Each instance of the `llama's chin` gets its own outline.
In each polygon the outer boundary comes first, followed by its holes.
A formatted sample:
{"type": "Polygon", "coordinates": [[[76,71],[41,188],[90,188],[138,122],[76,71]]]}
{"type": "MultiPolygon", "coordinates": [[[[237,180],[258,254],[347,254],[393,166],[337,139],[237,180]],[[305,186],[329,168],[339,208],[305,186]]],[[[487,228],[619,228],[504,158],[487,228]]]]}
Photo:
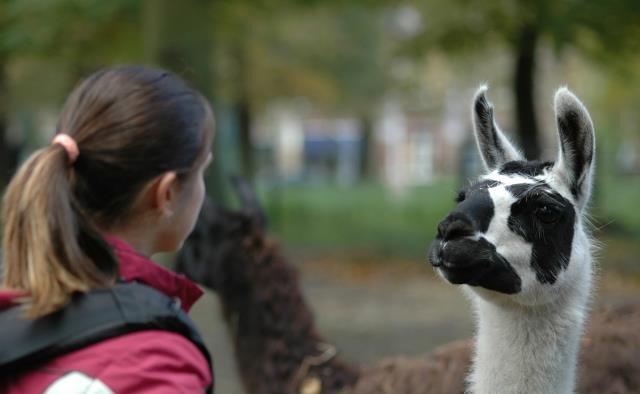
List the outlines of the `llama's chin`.
{"type": "Polygon", "coordinates": [[[442,267],[438,268],[440,275],[450,283],[456,285],[466,285],[488,291],[511,295],[521,292],[521,280],[512,268],[489,263],[483,261],[474,266],[461,268],[451,267],[453,268],[442,267]]]}
{"type": "Polygon", "coordinates": [[[440,239],[434,242],[429,253],[429,260],[443,278],[449,282],[456,285],[463,284],[480,287],[506,294],[514,294],[520,292],[522,284],[521,278],[506,260],[496,250],[494,246],[482,238],[478,239],[466,238],[443,243],[440,239]]]}

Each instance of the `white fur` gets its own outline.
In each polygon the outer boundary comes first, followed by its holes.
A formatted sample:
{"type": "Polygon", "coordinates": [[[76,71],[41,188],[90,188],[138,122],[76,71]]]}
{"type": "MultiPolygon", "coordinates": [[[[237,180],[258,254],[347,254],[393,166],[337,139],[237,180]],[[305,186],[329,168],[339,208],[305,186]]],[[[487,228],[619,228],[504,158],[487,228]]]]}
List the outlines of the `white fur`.
{"type": "MultiPolygon", "coordinates": [[[[587,309],[591,285],[592,267],[589,238],[584,230],[578,213],[570,261],[566,270],[561,271],[556,282],[552,285],[539,283],[530,265],[531,257],[531,246],[521,237],[508,229],[507,221],[511,204],[516,200],[506,189],[504,184],[489,189],[489,193],[494,203],[495,214],[486,233],[481,235],[496,246],[499,253],[508,260],[522,280],[522,291],[514,295],[507,295],[476,287],[464,286],[465,293],[471,298],[477,320],[476,348],[472,372],[469,378],[470,392],[475,393],[572,393],[574,387],[578,346],[587,309]]],[[[524,177],[512,177],[506,184],[527,183],[524,177]]]]}
{"type": "MultiPolygon", "coordinates": [[[[511,204],[516,200],[502,184],[488,190],[494,204],[495,214],[486,233],[480,235],[496,246],[499,253],[508,260],[522,280],[522,291],[514,295],[507,295],[476,287],[464,286],[466,294],[471,298],[477,319],[476,349],[473,369],[469,378],[470,390],[475,393],[572,393],[574,387],[578,346],[587,309],[591,285],[592,268],[590,240],[583,228],[579,209],[576,223],[570,262],[566,270],[560,272],[555,284],[542,284],[537,281],[535,273],[530,267],[531,247],[522,237],[509,230],[507,222],[511,204]]],[[[490,176],[486,177],[510,184],[532,182],[523,177],[490,176]]],[[[556,190],[568,198],[568,193],[560,187],[556,190]]],[[[553,185],[555,181],[550,174],[545,180],[553,185]]]]}

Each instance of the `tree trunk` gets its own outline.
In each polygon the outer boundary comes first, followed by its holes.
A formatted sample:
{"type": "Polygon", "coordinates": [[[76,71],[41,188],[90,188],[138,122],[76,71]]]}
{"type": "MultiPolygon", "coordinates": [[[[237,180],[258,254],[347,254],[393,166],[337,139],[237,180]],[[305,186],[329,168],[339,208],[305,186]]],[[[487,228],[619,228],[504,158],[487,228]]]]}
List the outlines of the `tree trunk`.
{"type": "Polygon", "coordinates": [[[251,139],[251,111],[249,103],[246,97],[242,97],[234,104],[238,121],[239,145],[242,173],[247,180],[252,181],[255,174],[255,165],[253,151],[253,147],[251,139]]]}
{"type": "Polygon", "coordinates": [[[516,100],[516,129],[526,158],[530,160],[539,158],[541,152],[534,100],[535,55],[538,38],[538,32],[536,26],[525,25],[520,32],[516,45],[517,56],[516,63],[514,87],[514,93],[516,100]]]}
{"type": "Polygon", "coordinates": [[[209,1],[195,0],[148,0],[144,3],[143,14],[143,35],[145,55],[148,61],[176,73],[188,81],[208,98],[212,99],[213,90],[211,57],[212,49],[212,18],[211,5],[209,1]]]}
{"type": "Polygon", "coordinates": [[[7,83],[4,63],[0,58],[0,191],[4,190],[4,189],[10,180],[16,168],[19,155],[19,148],[12,146],[9,142],[6,135],[7,131],[7,83]]]}
{"type": "Polygon", "coordinates": [[[241,171],[244,177],[251,182],[255,174],[255,163],[253,151],[253,146],[251,137],[252,117],[249,88],[248,86],[249,72],[249,66],[247,58],[247,45],[242,38],[235,49],[235,60],[238,71],[237,92],[237,96],[233,105],[236,113],[238,128],[238,136],[241,171]]]}
{"type": "Polygon", "coordinates": [[[371,113],[365,113],[360,117],[360,121],[362,132],[362,136],[360,158],[360,181],[369,181],[373,176],[374,171],[373,166],[373,121],[371,113]]]}
{"type": "MultiPolygon", "coordinates": [[[[143,34],[145,57],[149,63],[156,64],[178,74],[186,80],[213,103],[215,103],[213,74],[212,57],[214,39],[212,26],[216,23],[213,19],[212,2],[207,0],[146,0],[143,7],[143,34]]],[[[219,200],[224,199],[225,195],[229,192],[227,182],[224,176],[220,159],[214,159],[206,179],[208,194],[219,200]]],[[[214,158],[221,156],[217,148],[219,144],[213,144],[214,158]]]]}

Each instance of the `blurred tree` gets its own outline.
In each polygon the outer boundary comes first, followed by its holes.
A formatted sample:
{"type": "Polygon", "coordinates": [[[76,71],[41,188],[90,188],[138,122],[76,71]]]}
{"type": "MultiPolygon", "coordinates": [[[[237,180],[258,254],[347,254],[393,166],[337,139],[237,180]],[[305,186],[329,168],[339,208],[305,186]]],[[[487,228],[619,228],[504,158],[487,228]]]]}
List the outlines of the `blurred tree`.
{"type": "Polygon", "coordinates": [[[146,61],[155,64],[179,74],[194,85],[209,99],[213,99],[213,88],[211,59],[213,48],[212,44],[216,19],[212,18],[211,7],[213,1],[205,0],[185,0],[178,2],[170,0],[145,0],[143,4],[141,19],[143,28],[143,45],[146,61]]]}
{"type": "MultiPolygon", "coordinates": [[[[0,185],[6,184],[15,169],[21,147],[11,145],[6,138],[9,106],[15,108],[15,100],[9,100],[9,70],[13,64],[19,64],[22,70],[26,64],[38,64],[42,79],[51,78],[47,73],[51,64],[65,63],[72,74],[69,79],[73,81],[105,63],[118,62],[124,55],[131,60],[139,50],[136,41],[131,39],[135,34],[135,24],[133,18],[137,11],[137,2],[126,0],[117,0],[106,2],[98,0],[89,0],[81,2],[58,0],[44,2],[7,0],[0,3],[0,185]]],[[[57,80],[65,77],[58,75],[57,80]]],[[[42,92],[33,92],[36,96],[42,92]]]]}
{"type": "Polygon", "coordinates": [[[8,102],[6,84],[7,84],[6,67],[6,61],[4,56],[0,53],[0,191],[4,189],[14,171],[18,159],[19,147],[11,145],[6,135],[7,125],[7,110],[8,102]]]}
{"type": "MultiPolygon", "coordinates": [[[[216,27],[220,18],[213,11],[213,1],[207,0],[144,0],[141,14],[142,26],[142,39],[146,63],[154,64],[180,75],[203,94],[212,104],[216,101],[214,85],[212,59],[215,55],[214,39],[216,35],[216,27]]],[[[223,164],[216,153],[225,148],[216,143],[212,148],[217,159],[213,161],[207,177],[208,193],[216,199],[223,199],[226,194],[226,182],[224,181],[223,164]]]]}
{"type": "MultiPolygon", "coordinates": [[[[336,47],[329,51],[319,51],[314,62],[322,65],[333,74],[341,94],[335,99],[334,110],[353,114],[358,118],[363,135],[360,169],[362,178],[366,179],[373,175],[372,144],[373,128],[381,103],[392,84],[389,68],[393,55],[393,48],[394,41],[389,33],[388,18],[391,9],[381,2],[377,4],[343,4],[338,13],[325,5],[325,19],[320,21],[330,28],[326,38],[329,43],[335,43],[336,47]]],[[[322,26],[318,25],[316,30],[321,30],[322,26]]],[[[314,41],[318,43],[317,37],[314,41]]]]}
{"type": "Polygon", "coordinates": [[[517,2],[506,0],[436,0],[426,3],[416,3],[416,7],[420,7],[427,20],[425,29],[412,43],[411,48],[421,54],[425,48],[441,48],[449,52],[476,50],[497,43],[506,43],[514,55],[513,89],[516,106],[516,127],[526,156],[532,158],[539,157],[540,151],[539,135],[534,106],[536,52],[541,42],[546,39],[559,54],[564,48],[571,47],[607,66],[619,66],[626,55],[637,53],[640,48],[640,3],[635,0],[592,0],[588,2],[577,0],[529,0],[517,2]]]}
{"type": "Polygon", "coordinates": [[[32,1],[9,0],[1,3],[0,14],[5,19],[0,27],[0,47],[6,51],[6,60],[27,59],[44,63],[62,61],[70,68],[74,79],[82,77],[96,68],[109,64],[116,64],[125,61],[138,61],[142,59],[142,44],[138,37],[137,19],[140,12],[139,2],[131,0],[115,0],[106,2],[99,0],[72,1],[66,0],[32,1]]]}
{"type": "MultiPolygon", "coordinates": [[[[3,29],[0,33],[0,128],[0,191],[4,188],[9,178],[11,173],[13,173],[15,164],[17,160],[17,149],[9,145],[6,137],[7,121],[7,108],[8,104],[7,91],[7,85],[6,62],[12,51],[12,44],[7,36],[7,32],[3,29]]],[[[0,26],[6,26],[10,23],[11,19],[9,15],[8,4],[4,3],[0,3],[0,26]]]]}
{"type": "Polygon", "coordinates": [[[253,115],[263,109],[273,100],[302,97],[310,103],[312,108],[337,115],[359,116],[367,137],[376,105],[384,92],[387,81],[384,59],[386,42],[384,32],[383,7],[374,7],[349,3],[283,0],[270,3],[248,0],[243,2],[221,2],[216,4],[215,13],[219,18],[216,36],[216,61],[217,85],[221,99],[230,103],[235,108],[239,123],[242,167],[245,175],[251,176],[255,171],[250,138],[253,115]]]}

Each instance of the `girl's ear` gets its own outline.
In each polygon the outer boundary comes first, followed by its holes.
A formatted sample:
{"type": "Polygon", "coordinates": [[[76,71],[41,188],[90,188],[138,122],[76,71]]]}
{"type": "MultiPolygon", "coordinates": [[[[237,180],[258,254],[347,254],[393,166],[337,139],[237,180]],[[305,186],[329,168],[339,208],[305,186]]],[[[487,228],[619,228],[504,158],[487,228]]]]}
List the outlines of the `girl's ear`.
{"type": "Polygon", "coordinates": [[[151,193],[153,208],[157,212],[162,216],[169,216],[173,215],[174,200],[177,198],[177,174],[173,171],[169,171],[158,177],[155,181],[150,191],[151,193]]]}
{"type": "Polygon", "coordinates": [[[498,168],[505,163],[511,161],[523,160],[523,157],[500,130],[494,118],[493,110],[493,106],[485,97],[487,86],[483,84],[476,93],[472,110],[472,116],[473,124],[477,145],[487,170],[492,171],[498,168]]]}

